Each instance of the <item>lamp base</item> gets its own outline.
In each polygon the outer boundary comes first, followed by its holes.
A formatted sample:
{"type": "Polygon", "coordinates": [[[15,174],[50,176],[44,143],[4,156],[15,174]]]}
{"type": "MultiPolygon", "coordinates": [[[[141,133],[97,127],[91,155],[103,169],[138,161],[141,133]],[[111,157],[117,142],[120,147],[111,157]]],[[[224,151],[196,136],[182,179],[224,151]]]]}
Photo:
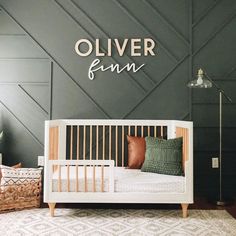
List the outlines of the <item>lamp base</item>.
{"type": "Polygon", "coordinates": [[[229,199],[225,200],[227,199],[220,199],[222,200],[217,200],[211,201],[209,201],[215,205],[219,206],[223,206],[221,207],[231,205],[233,204],[233,200],[229,199]]]}
{"type": "Polygon", "coordinates": [[[225,206],[229,204],[229,202],[228,201],[220,200],[218,201],[217,201],[214,203],[218,206],[225,206]]]}

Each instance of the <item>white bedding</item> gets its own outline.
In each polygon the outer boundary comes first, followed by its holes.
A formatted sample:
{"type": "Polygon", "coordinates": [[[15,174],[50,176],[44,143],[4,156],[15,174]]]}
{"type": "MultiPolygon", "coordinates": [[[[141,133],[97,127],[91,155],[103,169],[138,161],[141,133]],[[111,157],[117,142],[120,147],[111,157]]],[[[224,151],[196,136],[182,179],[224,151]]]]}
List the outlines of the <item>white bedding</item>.
{"type": "MultiPolygon", "coordinates": [[[[162,193],[183,193],[185,190],[185,178],[182,176],[175,176],[158,174],[152,173],[142,172],[138,169],[126,169],[122,167],[114,167],[115,192],[139,192],[162,193]]],[[[76,192],[76,171],[74,166],[71,166],[69,172],[70,192],[76,192]]],[[[67,167],[61,167],[61,192],[68,192],[67,183],[67,167]]],[[[92,193],[93,189],[93,171],[92,167],[87,167],[87,191],[92,193]]],[[[79,167],[78,173],[79,179],[78,183],[79,191],[84,191],[84,167],[79,167]]],[[[107,192],[109,191],[109,171],[108,167],[104,167],[104,191],[107,192]]],[[[97,192],[101,191],[101,169],[96,166],[96,190],[97,192]]],[[[58,192],[58,175],[59,177],[58,170],[53,173],[53,192],[58,192]]]]}

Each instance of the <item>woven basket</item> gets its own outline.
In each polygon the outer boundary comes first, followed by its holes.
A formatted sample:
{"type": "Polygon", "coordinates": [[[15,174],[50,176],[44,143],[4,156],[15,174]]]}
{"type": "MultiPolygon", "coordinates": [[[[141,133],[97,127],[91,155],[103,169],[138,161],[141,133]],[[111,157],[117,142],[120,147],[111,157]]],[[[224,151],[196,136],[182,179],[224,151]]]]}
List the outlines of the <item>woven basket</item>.
{"type": "Polygon", "coordinates": [[[17,210],[27,208],[40,207],[41,193],[41,178],[39,178],[39,179],[33,182],[29,182],[24,184],[16,185],[9,185],[6,187],[1,186],[0,189],[0,212],[10,211],[13,210],[17,210]]]}

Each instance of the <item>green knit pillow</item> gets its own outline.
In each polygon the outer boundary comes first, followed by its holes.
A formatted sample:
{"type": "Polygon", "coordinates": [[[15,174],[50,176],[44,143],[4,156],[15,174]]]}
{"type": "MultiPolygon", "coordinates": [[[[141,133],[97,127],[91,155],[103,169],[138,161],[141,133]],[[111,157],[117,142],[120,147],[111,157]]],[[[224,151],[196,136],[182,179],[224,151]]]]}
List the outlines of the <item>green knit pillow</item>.
{"type": "Polygon", "coordinates": [[[174,175],[181,176],[183,175],[182,162],[182,147],[183,141],[182,137],[179,138],[166,140],[157,138],[150,137],[146,137],[145,139],[146,143],[146,147],[145,160],[143,165],[141,169],[141,171],[146,172],[150,172],[169,175],[174,175]]]}

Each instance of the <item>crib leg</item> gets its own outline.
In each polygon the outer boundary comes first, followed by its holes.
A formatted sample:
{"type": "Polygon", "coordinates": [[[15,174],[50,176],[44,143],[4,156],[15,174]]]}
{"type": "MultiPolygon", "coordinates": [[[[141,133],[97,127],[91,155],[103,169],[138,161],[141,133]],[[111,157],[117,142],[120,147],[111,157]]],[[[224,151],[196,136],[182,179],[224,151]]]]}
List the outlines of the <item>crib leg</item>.
{"type": "Polygon", "coordinates": [[[54,212],[56,203],[48,203],[50,211],[50,215],[53,217],[54,216],[54,212]]]}
{"type": "Polygon", "coordinates": [[[188,215],[187,211],[188,209],[188,205],[190,204],[183,204],[185,203],[181,204],[182,210],[183,219],[184,217],[185,219],[188,215]]]}

